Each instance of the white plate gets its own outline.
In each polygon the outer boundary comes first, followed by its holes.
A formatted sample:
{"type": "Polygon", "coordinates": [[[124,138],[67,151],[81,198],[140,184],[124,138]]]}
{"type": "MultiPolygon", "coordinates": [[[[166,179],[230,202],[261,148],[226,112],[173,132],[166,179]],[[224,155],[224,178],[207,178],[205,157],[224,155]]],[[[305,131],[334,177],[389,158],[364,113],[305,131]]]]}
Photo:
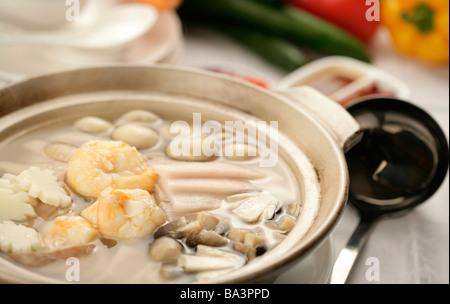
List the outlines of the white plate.
{"type": "MultiPolygon", "coordinates": [[[[67,25],[66,12],[68,9],[67,1],[55,0],[0,0],[0,20],[7,22],[24,29],[35,30],[50,30],[58,28],[62,28],[67,25]]],[[[86,5],[87,0],[79,0],[78,3],[82,11],[86,5]]]]}
{"type": "Polygon", "coordinates": [[[334,262],[334,247],[332,235],[325,240],[323,244],[296,265],[281,275],[278,279],[274,281],[274,284],[328,284],[330,278],[334,262]]]}
{"type": "Polygon", "coordinates": [[[160,14],[158,22],[154,25],[153,29],[146,34],[140,39],[134,43],[128,52],[124,57],[123,62],[128,63],[134,63],[138,62],[143,63],[150,63],[159,62],[172,63],[177,61],[180,52],[183,48],[183,42],[182,25],[178,15],[174,12],[165,12],[160,14]]]}
{"type": "Polygon", "coordinates": [[[71,60],[71,58],[65,56],[61,49],[53,49],[49,47],[28,47],[20,46],[0,47],[0,72],[6,74],[14,74],[26,76],[31,76],[48,73],[95,64],[118,64],[123,63],[132,64],[175,63],[178,61],[183,50],[183,35],[181,22],[178,16],[175,12],[166,12],[160,14],[156,23],[150,31],[134,42],[120,60],[114,61],[101,61],[101,58],[83,60],[82,56],[77,56],[77,60],[71,60]],[[58,53],[58,57],[54,55],[58,53]]]}

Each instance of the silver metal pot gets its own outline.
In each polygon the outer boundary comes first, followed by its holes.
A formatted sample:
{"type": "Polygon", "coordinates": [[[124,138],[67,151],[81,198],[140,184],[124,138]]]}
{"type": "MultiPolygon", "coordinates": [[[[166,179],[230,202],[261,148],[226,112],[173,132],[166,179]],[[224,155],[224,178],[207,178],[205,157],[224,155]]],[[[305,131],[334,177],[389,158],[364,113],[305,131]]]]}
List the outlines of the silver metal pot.
{"type": "MultiPolygon", "coordinates": [[[[190,111],[205,111],[220,121],[225,118],[239,120],[277,121],[280,138],[279,154],[287,163],[296,177],[303,196],[308,196],[298,155],[301,150],[315,167],[320,183],[320,207],[311,228],[304,232],[298,223],[285,240],[258,259],[236,271],[210,282],[217,283],[267,282],[276,278],[293,263],[298,262],[326,239],[337,222],[347,200],[349,181],[344,153],[360,140],[361,132],[359,126],[345,109],[312,89],[304,87],[278,92],[261,88],[231,77],[194,69],[161,65],[151,66],[120,66],[85,68],[36,77],[11,84],[0,90],[0,143],[13,134],[22,130],[28,130],[35,125],[64,118],[97,113],[109,113],[115,115],[124,109],[136,107],[146,107],[157,112],[165,112],[179,118],[190,111]],[[120,102],[120,107],[114,106],[120,102]]],[[[52,280],[18,268],[4,259],[0,259],[0,280],[19,282],[50,282],[52,280]]],[[[306,202],[308,197],[301,197],[306,202]]]]}

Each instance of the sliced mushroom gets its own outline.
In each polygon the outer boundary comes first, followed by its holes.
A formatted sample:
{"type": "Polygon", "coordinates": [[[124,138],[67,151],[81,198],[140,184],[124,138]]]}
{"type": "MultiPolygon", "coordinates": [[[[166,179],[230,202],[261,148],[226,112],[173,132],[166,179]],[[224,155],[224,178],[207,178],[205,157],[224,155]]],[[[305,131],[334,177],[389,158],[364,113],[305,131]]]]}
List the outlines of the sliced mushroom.
{"type": "Polygon", "coordinates": [[[158,228],[154,235],[155,238],[160,238],[164,236],[169,236],[175,238],[181,238],[184,236],[183,235],[178,229],[187,225],[187,221],[185,217],[180,217],[175,220],[164,225],[158,228]]]}
{"type": "Polygon", "coordinates": [[[181,255],[178,261],[179,265],[184,268],[185,272],[195,272],[214,271],[228,269],[234,269],[243,266],[246,262],[244,258],[232,253],[225,253],[223,250],[221,254],[216,253],[210,256],[206,255],[181,255]]]}
{"type": "Polygon", "coordinates": [[[288,236],[285,233],[275,232],[271,235],[273,235],[273,238],[279,241],[285,240],[284,239],[288,236]]]}
{"type": "MultiPolygon", "coordinates": [[[[277,198],[272,195],[263,193],[255,193],[254,195],[244,198],[240,201],[240,205],[236,208],[231,211],[239,216],[242,220],[248,223],[253,223],[257,222],[260,218],[267,219],[271,219],[275,214],[282,206],[282,202],[277,198]]],[[[232,195],[229,199],[233,199],[232,195]]]]}
{"type": "Polygon", "coordinates": [[[192,247],[194,247],[198,245],[205,245],[213,247],[219,247],[224,246],[227,244],[227,240],[216,232],[207,230],[203,230],[198,233],[193,233],[187,236],[186,239],[186,244],[192,247]]]}
{"type": "Polygon", "coordinates": [[[161,237],[153,242],[150,247],[149,252],[150,256],[156,261],[161,262],[164,264],[171,264],[176,263],[178,259],[182,252],[182,246],[179,242],[172,238],[168,237],[161,237]]]}
{"type": "Polygon", "coordinates": [[[292,230],[292,229],[295,225],[295,221],[291,218],[287,216],[284,216],[278,223],[276,222],[270,222],[266,223],[266,226],[270,228],[275,230],[279,230],[284,232],[288,232],[292,230]]]}
{"type": "Polygon", "coordinates": [[[183,237],[186,237],[191,234],[196,234],[203,230],[204,228],[204,224],[201,222],[197,220],[195,221],[193,221],[183,226],[178,228],[178,232],[180,232],[183,237]]]}
{"type": "Polygon", "coordinates": [[[260,245],[264,243],[264,238],[251,232],[250,232],[245,235],[243,243],[254,248],[256,248],[260,245]]]}
{"type": "Polygon", "coordinates": [[[221,257],[228,257],[233,254],[220,249],[209,246],[203,245],[198,245],[196,249],[196,252],[198,256],[202,256],[221,257]]]}
{"type": "Polygon", "coordinates": [[[177,278],[184,274],[184,269],[178,265],[174,264],[164,264],[160,267],[160,271],[159,272],[161,276],[162,277],[169,280],[172,280],[177,278]]]}
{"type": "Polygon", "coordinates": [[[229,230],[231,226],[230,221],[227,219],[223,219],[216,225],[212,231],[213,231],[220,235],[225,235],[229,230]]]}
{"type": "Polygon", "coordinates": [[[264,253],[266,248],[264,238],[261,236],[256,234],[251,231],[240,229],[234,229],[230,230],[227,236],[233,243],[233,249],[247,256],[248,260],[252,260],[255,256],[260,255],[263,251],[264,253]]]}
{"type": "Polygon", "coordinates": [[[235,242],[233,245],[233,249],[241,253],[246,256],[249,261],[256,257],[256,248],[246,244],[238,242],[235,242]]]}
{"type": "Polygon", "coordinates": [[[237,266],[235,260],[223,257],[206,257],[191,255],[182,255],[179,260],[179,264],[183,267],[185,271],[190,272],[195,272],[210,271],[226,269],[233,268],[237,266]]]}
{"type": "Polygon", "coordinates": [[[197,220],[198,220],[203,223],[204,226],[206,230],[213,230],[217,225],[220,221],[218,218],[210,213],[206,212],[201,212],[197,214],[197,220]]]}
{"type": "Polygon", "coordinates": [[[266,208],[264,209],[262,215],[261,214],[260,218],[266,219],[264,220],[272,219],[279,210],[281,209],[282,205],[281,201],[277,201],[279,202],[273,202],[268,204],[266,208]]]}
{"type": "Polygon", "coordinates": [[[301,205],[298,203],[293,203],[289,205],[287,209],[289,215],[293,216],[297,218],[299,216],[301,209],[301,205]]]}
{"type": "Polygon", "coordinates": [[[153,193],[156,201],[157,201],[159,206],[163,211],[166,217],[167,221],[172,222],[177,220],[177,217],[178,219],[180,215],[174,213],[171,203],[168,201],[160,201],[159,199],[159,195],[157,195],[157,193],[161,193],[157,190],[157,185],[155,185],[155,189],[153,193]]]}
{"type": "Polygon", "coordinates": [[[245,239],[245,236],[251,231],[240,229],[233,229],[229,231],[227,235],[228,239],[229,239],[234,242],[239,242],[243,243],[245,239]]]}

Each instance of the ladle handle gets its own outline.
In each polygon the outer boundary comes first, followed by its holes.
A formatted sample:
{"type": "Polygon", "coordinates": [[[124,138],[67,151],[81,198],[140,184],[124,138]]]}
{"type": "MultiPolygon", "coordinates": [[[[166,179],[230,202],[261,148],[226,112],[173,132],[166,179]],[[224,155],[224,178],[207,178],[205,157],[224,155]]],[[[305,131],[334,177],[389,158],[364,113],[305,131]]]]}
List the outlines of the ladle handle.
{"type": "Polygon", "coordinates": [[[330,283],[333,284],[345,284],[353,266],[361,250],[364,246],[368,238],[370,230],[372,226],[375,221],[373,219],[369,220],[367,219],[361,218],[360,222],[350,238],[346,246],[340,253],[335,263],[331,276],[330,283]]]}

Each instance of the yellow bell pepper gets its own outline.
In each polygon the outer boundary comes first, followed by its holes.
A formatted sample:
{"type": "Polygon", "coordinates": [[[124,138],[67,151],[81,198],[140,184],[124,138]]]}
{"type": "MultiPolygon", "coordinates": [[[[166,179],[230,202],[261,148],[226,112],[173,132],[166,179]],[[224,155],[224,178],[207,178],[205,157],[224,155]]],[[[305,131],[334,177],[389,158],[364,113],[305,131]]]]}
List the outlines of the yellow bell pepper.
{"type": "Polygon", "coordinates": [[[449,0],[382,0],[381,7],[381,20],[389,30],[394,44],[402,53],[421,58],[433,63],[439,63],[443,64],[449,62],[449,0]]]}

